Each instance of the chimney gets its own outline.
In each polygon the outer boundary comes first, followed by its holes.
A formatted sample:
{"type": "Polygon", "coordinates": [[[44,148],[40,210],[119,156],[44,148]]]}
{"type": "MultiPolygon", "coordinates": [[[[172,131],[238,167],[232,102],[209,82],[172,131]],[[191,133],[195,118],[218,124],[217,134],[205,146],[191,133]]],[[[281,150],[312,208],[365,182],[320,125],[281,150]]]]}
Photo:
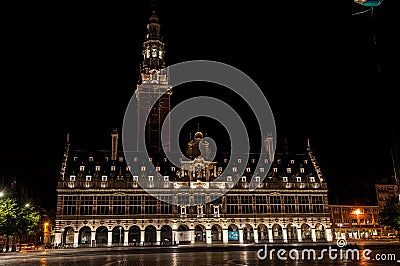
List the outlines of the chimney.
{"type": "Polygon", "coordinates": [[[111,160],[115,161],[117,158],[118,141],[118,129],[114,128],[112,131],[111,135],[112,137],[112,143],[111,160]]]}

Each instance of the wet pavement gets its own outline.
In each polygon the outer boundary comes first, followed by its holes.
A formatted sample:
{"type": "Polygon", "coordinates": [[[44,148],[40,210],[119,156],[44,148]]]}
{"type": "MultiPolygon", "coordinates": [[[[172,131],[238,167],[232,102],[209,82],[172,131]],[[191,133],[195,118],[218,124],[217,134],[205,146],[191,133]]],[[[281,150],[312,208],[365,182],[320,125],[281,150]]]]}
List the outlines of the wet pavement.
{"type": "Polygon", "coordinates": [[[0,254],[0,265],[63,266],[79,265],[86,266],[160,266],[227,265],[342,265],[400,265],[400,242],[387,243],[377,242],[359,242],[340,248],[334,243],[322,245],[270,245],[255,244],[243,245],[194,245],[171,247],[120,247],[98,248],[81,248],[29,251],[31,252],[4,253],[0,254]]]}

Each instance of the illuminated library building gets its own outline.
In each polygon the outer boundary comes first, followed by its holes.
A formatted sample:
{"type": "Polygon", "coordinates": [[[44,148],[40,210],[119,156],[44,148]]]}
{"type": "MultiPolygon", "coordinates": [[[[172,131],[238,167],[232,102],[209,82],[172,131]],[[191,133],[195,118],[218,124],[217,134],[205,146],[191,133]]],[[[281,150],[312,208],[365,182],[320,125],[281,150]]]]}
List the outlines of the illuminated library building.
{"type": "Polygon", "coordinates": [[[144,135],[146,144],[153,153],[146,163],[133,156],[128,159],[120,147],[121,138],[117,129],[110,129],[110,150],[76,150],[67,138],[57,189],[57,210],[55,224],[55,245],[74,247],[172,245],[202,243],[270,243],[325,242],[332,240],[327,184],[308,141],[304,145],[304,150],[293,152],[285,145],[275,151],[272,134],[265,136],[265,157],[261,162],[252,154],[248,160],[235,159],[234,166],[224,177],[229,158],[219,153],[210,161],[207,144],[203,153],[199,152],[203,137],[202,131],[196,132],[186,148],[187,160],[182,160],[179,167],[174,165],[162,154],[160,126],[169,127],[170,100],[172,93],[168,73],[165,69],[164,54],[165,50],[157,14],[153,11],[149,21],[143,47],[143,61],[140,66],[141,73],[138,86],[142,89],[136,92],[139,120],[147,118],[140,115],[151,110],[144,135]],[[152,97],[161,98],[155,107],[148,105],[152,97]],[[218,194],[219,188],[230,188],[227,192],[218,194]],[[236,167],[244,169],[240,176],[235,172],[236,167]],[[145,189],[140,181],[143,177],[147,180],[145,189]],[[249,190],[251,181],[257,185],[255,189],[249,190]],[[146,167],[149,162],[155,167],[146,167]]]}

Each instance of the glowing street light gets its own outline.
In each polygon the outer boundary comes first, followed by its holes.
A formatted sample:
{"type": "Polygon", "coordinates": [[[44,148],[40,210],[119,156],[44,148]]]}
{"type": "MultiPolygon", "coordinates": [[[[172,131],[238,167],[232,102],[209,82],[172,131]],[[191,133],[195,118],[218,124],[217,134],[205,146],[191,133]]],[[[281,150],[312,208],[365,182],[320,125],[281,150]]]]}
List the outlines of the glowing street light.
{"type": "Polygon", "coordinates": [[[4,195],[4,192],[0,191],[0,197],[1,199],[4,195]]]}

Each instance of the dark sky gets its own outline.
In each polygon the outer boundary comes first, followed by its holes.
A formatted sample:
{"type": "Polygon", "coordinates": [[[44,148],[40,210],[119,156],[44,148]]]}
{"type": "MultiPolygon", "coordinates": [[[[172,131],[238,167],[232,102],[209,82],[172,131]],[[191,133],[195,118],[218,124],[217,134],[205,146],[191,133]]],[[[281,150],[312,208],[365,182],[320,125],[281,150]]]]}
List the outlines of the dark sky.
{"type": "MultiPolygon", "coordinates": [[[[399,45],[395,35],[395,19],[398,15],[393,1],[388,0],[374,10],[375,18],[368,13],[355,16],[351,14],[365,9],[350,2],[344,6],[333,6],[333,1],[322,1],[317,5],[303,1],[274,3],[262,6],[259,1],[206,1],[159,1],[158,12],[167,49],[166,60],[169,65],[189,60],[215,60],[235,67],[249,75],[265,93],[275,117],[279,142],[286,137],[291,145],[302,147],[310,139],[330,187],[330,199],[341,202],[359,194],[363,196],[373,183],[393,175],[390,150],[396,142],[399,148],[399,102],[394,93],[400,82],[392,77],[398,76],[398,62],[395,58],[399,45]]],[[[21,180],[40,196],[41,204],[47,207],[55,207],[55,184],[60,169],[66,131],[70,133],[73,147],[81,149],[92,148],[109,148],[111,127],[121,128],[124,112],[136,86],[143,39],[150,12],[150,1],[132,1],[127,5],[112,3],[82,3],[20,4],[3,7],[6,16],[2,40],[3,86],[1,92],[0,176],[21,180]]],[[[173,97],[174,102],[184,95],[177,91],[173,97]]],[[[210,136],[217,133],[202,125],[210,136]]]]}

